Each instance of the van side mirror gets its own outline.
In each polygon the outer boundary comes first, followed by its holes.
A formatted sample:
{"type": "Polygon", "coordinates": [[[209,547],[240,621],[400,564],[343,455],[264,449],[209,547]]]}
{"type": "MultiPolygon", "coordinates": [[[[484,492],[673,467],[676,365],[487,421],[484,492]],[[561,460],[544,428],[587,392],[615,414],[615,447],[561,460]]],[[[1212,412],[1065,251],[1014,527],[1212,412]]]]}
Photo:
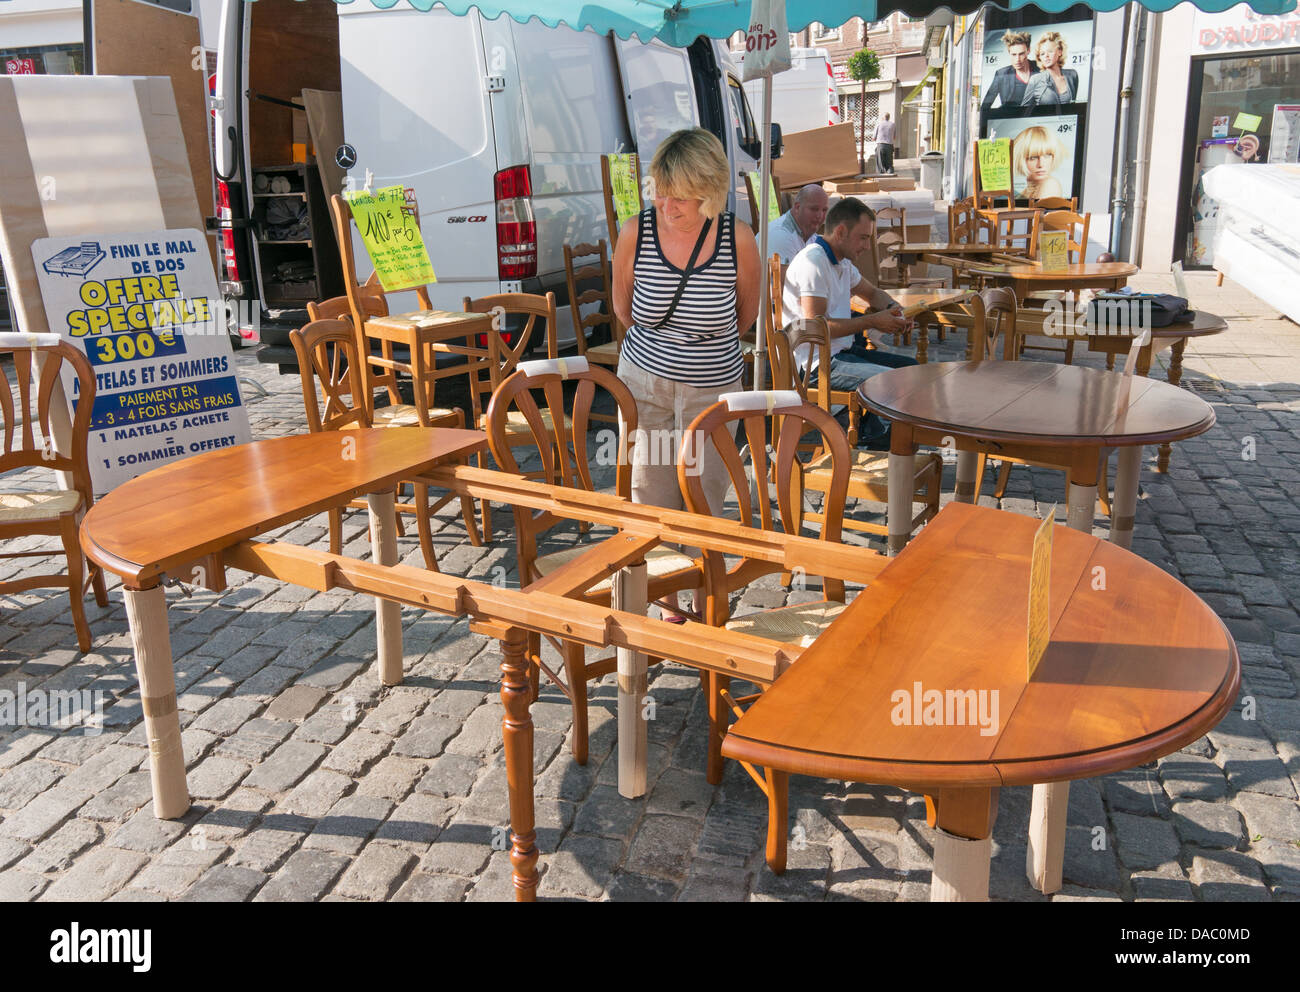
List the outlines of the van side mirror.
{"type": "Polygon", "coordinates": [[[783,138],[781,125],[774,122],[770,124],[770,133],[769,137],[771,148],[771,159],[775,160],[781,157],[783,150],[783,138]]]}

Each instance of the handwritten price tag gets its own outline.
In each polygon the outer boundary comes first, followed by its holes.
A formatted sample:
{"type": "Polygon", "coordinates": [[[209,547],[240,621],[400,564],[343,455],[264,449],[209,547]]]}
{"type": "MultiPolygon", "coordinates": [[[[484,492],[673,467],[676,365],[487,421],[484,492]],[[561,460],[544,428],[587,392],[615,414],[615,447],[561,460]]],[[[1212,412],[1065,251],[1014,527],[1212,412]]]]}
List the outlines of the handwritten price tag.
{"type": "Polygon", "coordinates": [[[633,154],[610,154],[605,156],[608,163],[612,197],[614,202],[619,227],[629,219],[639,213],[643,208],[640,188],[637,177],[637,156],[633,154]]]}
{"type": "Polygon", "coordinates": [[[407,210],[404,188],[399,185],[380,189],[371,195],[363,191],[346,193],[360,235],[385,291],[390,292],[416,288],[435,282],[436,278],[413,211],[407,210]]]}
{"type": "Polygon", "coordinates": [[[1007,190],[1011,189],[1011,139],[996,139],[977,142],[981,188],[989,191],[1007,190]]]}

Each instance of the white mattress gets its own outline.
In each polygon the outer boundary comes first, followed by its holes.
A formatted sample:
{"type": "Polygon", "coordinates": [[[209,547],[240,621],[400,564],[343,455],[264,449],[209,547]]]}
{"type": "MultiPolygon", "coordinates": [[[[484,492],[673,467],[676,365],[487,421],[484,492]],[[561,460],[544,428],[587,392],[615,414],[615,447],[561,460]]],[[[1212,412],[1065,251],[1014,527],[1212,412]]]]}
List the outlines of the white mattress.
{"type": "Polygon", "coordinates": [[[1300,166],[1285,164],[1221,165],[1204,174],[1205,192],[1220,203],[1214,242],[1214,267],[1293,320],[1300,321],[1300,166]]]}

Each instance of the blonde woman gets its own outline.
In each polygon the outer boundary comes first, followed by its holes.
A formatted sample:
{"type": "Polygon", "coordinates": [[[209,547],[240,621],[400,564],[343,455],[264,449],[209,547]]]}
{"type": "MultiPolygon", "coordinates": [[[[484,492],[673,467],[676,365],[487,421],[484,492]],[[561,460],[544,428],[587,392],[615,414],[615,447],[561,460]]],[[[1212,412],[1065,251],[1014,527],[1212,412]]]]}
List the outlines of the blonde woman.
{"type": "MultiPolygon", "coordinates": [[[[743,368],[738,331],[753,324],[758,312],[759,260],[753,231],[724,210],[731,185],[731,172],[722,143],[707,130],[698,128],[676,131],[659,145],[650,166],[654,204],[622,227],[614,256],[614,310],[626,329],[618,372],[636,399],[641,437],[633,453],[632,500],[678,510],[684,506],[677,477],[676,457],[685,428],[723,393],[740,389],[743,368]]],[[[721,511],[728,480],[720,460],[710,456],[700,470],[707,499],[714,513],[721,511]]]]}
{"type": "Polygon", "coordinates": [[[1050,30],[1039,37],[1035,49],[1038,72],[1029,80],[1020,106],[1035,107],[1060,105],[1074,102],[1078,91],[1079,76],[1077,71],[1064,68],[1067,55],[1067,48],[1061,33],[1050,30]]]}
{"type": "Polygon", "coordinates": [[[1065,147],[1056,135],[1044,127],[1035,125],[1025,129],[1014,140],[1014,167],[1017,175],[1024,177],[1024,185],[1018,192],[1018,197],[1033,199],[1064,196],[1061,183],[1051,174],[1067,155],[1065,147]]]}

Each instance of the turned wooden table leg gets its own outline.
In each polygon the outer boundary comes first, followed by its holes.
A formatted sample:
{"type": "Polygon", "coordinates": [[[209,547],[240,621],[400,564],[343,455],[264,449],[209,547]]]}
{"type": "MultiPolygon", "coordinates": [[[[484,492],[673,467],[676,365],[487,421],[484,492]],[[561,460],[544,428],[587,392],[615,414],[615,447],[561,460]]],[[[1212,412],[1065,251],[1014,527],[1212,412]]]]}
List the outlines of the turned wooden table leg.
{"type": "Polygon", "coordinates": [[[124,595],[129,625],[132,633],[150,757],[150,767],[155,816],[161,819],[176,819],[188,812],[190,801],[185,774],[185,763],[178,717],[165,595],[161,586],[140,590],[125,588],[124,595]]]}
{"type": "Polygon", "coordinates": [[[991,858],[991,834],[997,811],[998,788],[965,788],[942,790],[935,797],[927,796],[927,812],[933,809],[937,834],[934,846],[934,863],[930,901],[987,901],[991,858]]]}
{"type": "MultiPolygon", "coordinates": [[[[643,702],[648,689],[647,661],[644,653],[621,647],[616,649],[618,686],[617,695],[618,743],[618,792],[626,798],[636,798],[645,794],[647,784],[648,726],[644,713],[643,702]]],[[[643,561],[620,570],[614,578],[611,601],[612,609],[644,615],[647,605],[647,566],[643,561]]]]}
{"type": "Polygon", "coordinates": [[[891,448],[888,461],[888,507],[887,511],[888,555],[892,557],[898,554],[909,541],[912,519],[912,499],[915,488],[915,457],[916,447],[910,426],[896,421],[891,425],[891,448]]]}
{"type": "MultiPolygon", "coordinates": [[[[376,597],[376,617],[378,664],[381,683],[387,686],[400,684],[403,676],[403,654],[400,604],[376,597]]],[[[395,565],[397,560],[395,493],[370,493],[367,498],[369,512],[372,553],[376,562],[382,565],[395,565]]]]}
{"type": "Polygon", "coordinates": [[[917,352],[916,356],[918,364],[928,364],[928,344],[930,320],[930,313],[921,313],[914,319],[914,332],[917,336],[917,352]]]}
{"type": "Polygon", "coordinates": [[[508,781],[512,845],[510,854],[516,901],[535,901],[538,882],[534,800],[533,731],[530,710],[532,694],[526,648],[527,638],[523,629],[511,628],[501,642],[502,664],[503,737],[508,781]]]}
{"type": "MultiPolygon", "coordinates": [[[[1173,343],[1171,348],[1170,363],[1167,374],[1167,379],[1170,384],[1176,386],[1180,385],[1181,380],[1183,355],[1187,340],[1186,338],[1180,338],[1173,343]]],[[[1159,446],[1156,468],[1156,472],[1161,473],[1167,472],[1171,455],[1171,443],[1165,442],[1159,446]]]]}
{"type": "Polygon", "coordinates": [[[1142,448],[1139,444],[1119,448],[1114,497],[1112,507],[1112,517],[1110,541],[1123,548],[1131,548],[1141,466],[1142,448]]]}

